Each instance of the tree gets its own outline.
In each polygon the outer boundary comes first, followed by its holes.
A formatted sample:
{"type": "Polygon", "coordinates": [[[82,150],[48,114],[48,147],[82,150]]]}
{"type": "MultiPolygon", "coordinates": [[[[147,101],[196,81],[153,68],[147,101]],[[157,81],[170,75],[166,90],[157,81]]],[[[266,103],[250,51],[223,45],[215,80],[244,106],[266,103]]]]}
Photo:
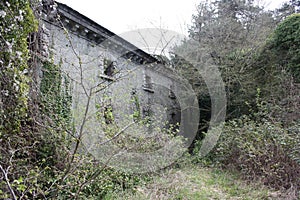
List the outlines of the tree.
{"type": "MultiPolygon", "coordinates": [[[[192,44],[199,44],[191,50],[192,54],[197,60],[200,65],[205,66],[208,59],[212,60],[213,64],[217,65],[222,75],[223,80],[225,84],[227,96],[228,114],[229,118],[240,116],[249,110],[244,102],[255,98],[256,91],[254,83],[252,82],[253,76],[249,66],[268,36],[275,27],[276,23],[271,12],[263,10],[263,8],[254,5],[254,1],[230,1],[216,0],[211,2],[207,1],[199,4],[197,14],[193,16],[193,24],[189,31],[189,39],[184,41],[182,45],[178,46],[174,49],[174,53],[179,52],[186,51],[191,48],[192,44]]],[[[206,110],[210,107],[208,93],[202,78],[194,72],[190,65],[182,61],[178,62],[178,58],[173,58],[174,64],[193,84],[199,95],[199,101],[205,103],[200,106],[206,110]]],[[[209,113],[200,113],[209,117],[209,113]]]]}
{"type": "Polygon", "coordinates": [[[299,51],[300,41],[299,39],[300,35],[300,14],[293,14],[281,22],[270,36],[267,41],[253,61],[250,67],[254,77],[253,81],[256,82],[256,86],[261,89],[261,96],[263,100],[277,106],[278,110],[272,112],[277,113],[282,113],[278,116],[280,120],[288,124],[292,123],[299,118],[299,95],[300,87],[299,89],[300,75],[300,49],[299,51]]]}
{"type": "Polygon", "coordinates": [[[300,14],[293,14],[288,17],[281,23],[277,26],[267,48],[268,48],[275,54],[276,60],[278,63],[285,66],[286,70],[290,72],[297,83],[300,83],[300,48],[299,50],[300,42],[300,14]]]}
{"type": "Polygon", "coordinates": [[[274,15],[275,19],[279,22],[283,21],[286,17],[295,13],[299,13],[300,9],[300,1],[298,0],[291,0],[289,1],[284,3],[281,7],[274,10],[274,15]]]}

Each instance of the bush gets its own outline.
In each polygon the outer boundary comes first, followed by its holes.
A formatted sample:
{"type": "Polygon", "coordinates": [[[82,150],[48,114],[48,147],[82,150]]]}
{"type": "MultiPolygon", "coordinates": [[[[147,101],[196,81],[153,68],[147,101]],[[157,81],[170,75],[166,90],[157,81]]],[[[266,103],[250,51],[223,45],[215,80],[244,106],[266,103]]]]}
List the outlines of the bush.
{"type": "Polygon", "coordinates": [[[300,52],[299,46],[300,44],[300,14],[298,13],[288,16],[283,22],[279,24],[269,42],[269,46],[271,51],[277,56],[277,62],[288,69],[294,77],[296,82],[299,83],[300,81],[300,52]]]}
{"type": "Polygon", "coordinates": [[[77,167],[64,179],[64,181],[57,185],[55,189],[52,194],[49,194],[48,198],[59,199],[103,199],[108,194],[115,192],[120,192],[126,190],[134,190],[134,187],[140,183],[147,180],[147,175],[140,175],[130,174],[120,171],[114,169],[99,163],[90,156],[86,155],[78,155],[74,163],[77,167]]]}
{"type": "Polygon", "coordinates": [[[244,177],[250,180],[254,178],[259,179],[266,185],[278,189],[300,188],[300,172],[299,157],[299,149],[297,149],[300,142],[299,133],[299,124],[289,129],[284,129],[280,123],[273,122],[266,120],[263,122],[258,122],[252,119],[248,116],[242,116],[244,117],[227,122],[224,128],[224,131],[219,140],[218,143],[213,152],[211,152],[208,156],[212,162],[218,163],[223,167],[240,171],[244,177]]]}

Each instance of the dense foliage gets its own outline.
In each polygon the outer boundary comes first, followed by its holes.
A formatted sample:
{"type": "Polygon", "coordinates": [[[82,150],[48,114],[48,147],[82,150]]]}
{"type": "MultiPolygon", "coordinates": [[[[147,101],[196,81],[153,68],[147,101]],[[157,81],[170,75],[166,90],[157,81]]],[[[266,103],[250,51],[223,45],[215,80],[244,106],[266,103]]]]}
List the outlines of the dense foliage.
{"type": "MultiPolygon", "coordinates": [[[[71,106],[72,100],[70,86],[70,79],[62,72],[60,64],[56,65],[51,57],[47,59],[41,57],[40,40],[41,29],[40,12],[42,2],[25,0],[8,0],[0,2],[0,78],[0,188],[0,199],[101,199],[109,192],[131,188],[141,180],[139,176],[134,176],[108,168],[106,164],[97,162],[90,154],[79,153],[79,148],[73,148],[81,142],[75,132],[72,117],[71,106]]],[[[42,1],[48,5],[52,1],[42,1]]]]}
{"type": "MultiPolygon", "coordinates": [[[[243,116],[226,122],[223,132],[219,140],[217,145],[211,153],[204,159],[198,158],[200,162],[206,161],[210,164],[218,165],[227,169],[240,171],[246,179],[251,181],[256,180],[262,181],[266,185],[277,189],[298,191],[300,184],[300,150],[299,146],[300,140],[300,129],[299,122],[286,127],[279,121],[270,114],[273,108],[269,105],[264,103],[257,97],[258,110],[252,114],[243,116]]],[[[194,149],[197,153],[197,148],[194,149]]]]}
{"type": "Polygon", "coordinates": [[[28,75],[30,68],[27,62],[29,58],[29,53],[27,43],[27,37],[29,33],[37,30],[37,22],[34,17],[28,1],[24,0],[16,1],[17,0],[0,1],[0,4],[0,83],[0,157],[1,161],[0,166],[1,171],[0,194],[0,198],[7,198],[10,196],[14,198],[27,189],[33,190],[25,186],[24,182],[29,182],[33,185],[36,180],[33,175],[34,171],[27,170],[26,166],[34,158],[32,148],[35,144],[34,135],[30,133],[30,119],[28,119],[28,99],[30,78],[28,75]],[[31,180],[25,180],[25,177],[31,177],[31,180]]]}
{"type": "MultiPolygon", "coordinates": [[[[300,23],[299,14],[292,14],[298,11],[300,1],[291,1],[274,12],[264,10],[254,5],[252,1],[226,1],[216,0],[211,3],[205,2],[199,5],[198,13],[194,18],[194,24],[190,30],[190,38],[174,49],[174,65],[194,86],[198,93],[202,110],[202,119],[200,127],[205,127],[209,119],[210,100],[208,90],[202,77],[196,73],[192,65],[176,57],[176,52],[189,51],[190,46],[195,47],[195,43],[200,46],[193,53],[198,62],[204,66],[208,64],[208,58],[218,68],[222,75],[227,96],[228,115],[222,135],[215,149],[204,160],[219,164],[223,167],[240,171],[245,177],[251,179],[255,177],[263,181],[266,185],[279,189],[298,191],[300,187],[299,180],[300,161],[299,148],[299,127],[300,99],[299,74],[300,70],[299,61],[300,57],[299,50],[299,30],[300,23]]],[[[201,140],[196,142],[194,151],[196,152],[201,144],[201,140]]],[[[203,131],[199,138],[206,137],[203,131]]]]}
{"type": "Polygon", "coordinates": [[[300,81],[300,70],[299,72],[300,64],[300,54],[299,50],[300,42],[300,14],[294,14],[289,16],[282,22],[278,25],[273,34],[268,42],[267,47],[274,55],[274,60],[270,61],[276,63],[279,65],[284,66],[284,70],[290,72],[295,80],[298,84],[300,81]]]}
{"type": "Polygon", "coordinates": [[[12,1],[1,1],[0,6],[0,37],[1,45],[0,58],[1,72],[0,76],[1,80],[0,84],[1,100],[0,98],[1,113],[0,132],[2,136],[5,134],[16,134],[21,131],[21,123],[23,123],[26,117],[27,101],[29,89],[28,86],[30,79],[28,76],[28,68],[27,61],[29,57],[27,45],[27,37],[29,33],[37,30],[37,22],[34,17],[29,5],[29,2],[24,0],[18,1],[10,0],[12,1]]]}
{"type": "MultiPolygon", "coordinates": [[[[201,118],[197,140],[194,145],[194,152],[198,151],[210,118],[211,99],[204,81],[192,64],[175,55],[179,52],[188,51],[200,66],[213,65],[221,72],[228,100],[228,114],[222,136],[214,150],[205,158],[195,156],[194,160],[198,162],[206,161],[211,164],[240,171],[247,180],[254,178],[273,188],[296,191],[300,189],[300,152],[299,145],[300,82],[300,51],[300,15],[295,13],[299,11],[300,1],[292,0],[275,11],[267,11],[254,4],[254,0],[244,1],[240,0],[234,1],[215,0],[200,3],[187,39],[174,49],[173,56],[170,62],[180,74],[190,81],[198,95],[201,111],[201,118]]],[[[85,151],[81,142],[82,131],[75,129],[71,108],[72,100],[71,81],[61,68],[62,60],[57,66],[51,57],[41,60],[38,40],[41,28],[39,11],[44,4],[50,5],[54,1],[5,0],[0,2],[0,199],[102,199],[108,194],[134,187],[149,178],[117,171],[108,167],[106,163],[101,163],[85,151]],[[35,75],[39,73],[43,74],[40,81],[35,75]]],[[[136,141],[122,134],[115,142],[127,146],[133,145],[136,141]]],[[[139,147],[142,152],[147,148],[156,148],[156,143],[148,139],[139,147]]],[[[112,109],[107,109],[105,113],[106,119],[113,120],[112,109]]],[[[83,69],[80,55],[74,55],[78,60],[77,69],[83,69]]],[[[140,113],[134,113],[135,122],[140,120],[140,113]]],[[[110,129],[112,137],[118,131],[115,127],[110,129]]],[[[133,98],[134,103],[139,107],[138,98],[133,98]]],[[[99,104],[99,110],[104,109],[99,104]]]]}

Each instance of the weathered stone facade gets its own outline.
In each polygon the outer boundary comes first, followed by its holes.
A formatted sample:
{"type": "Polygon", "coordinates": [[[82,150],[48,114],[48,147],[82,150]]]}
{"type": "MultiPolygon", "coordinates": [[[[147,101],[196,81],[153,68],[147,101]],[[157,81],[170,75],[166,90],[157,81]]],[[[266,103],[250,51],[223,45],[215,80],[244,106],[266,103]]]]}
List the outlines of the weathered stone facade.
{"type": "MultiPolygon", "coordinates": [[[[188,110],[182,114],[180,104],[183,104],[177,99],[176,94],[183,91],[181,87],[179,79],[173,74],[171,70],[163,65],[154,57],[145,52],[69,7],[63,4],[57,3],[57,7],[54,10],[56,14],[48,15],[47,13],[43,16],[44,30],[46,41],[50,48],[46,53],[49,51],[54,62],[61,65],[64,73],[71,81],[71,89],[73,93],[73,108],[75,119],[75,124],[80,125],[80,121],[86,116],[86,106],[89,106],[88,112],[90,116],[95,115],[99,109],[104,113],[108,108],[114,115],[114,119],[121,126],[125,126],[133,120],[125,116],[131,116],[135,114],[142,118],[149,116],[155,120],[163,122],[167,121],[173,124],[180,123],[189,123],[188,110]],[[185,117],[185,121],[180,120],[185,117]]],[[[95,128],[95,124],[91,122],[88,126],[95,128]]]]}

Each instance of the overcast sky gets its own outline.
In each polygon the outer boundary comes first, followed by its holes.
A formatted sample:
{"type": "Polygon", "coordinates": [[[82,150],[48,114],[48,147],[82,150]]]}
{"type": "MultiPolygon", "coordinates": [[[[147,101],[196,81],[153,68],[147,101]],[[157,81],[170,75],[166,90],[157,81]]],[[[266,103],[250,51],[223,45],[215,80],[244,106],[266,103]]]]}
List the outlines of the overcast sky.
{"type": "MultiPolygon", "coordinates": [[[[106,28],[145,51],[149,53],[163,54],[167,53],[169,48],[176,44],[188,35],[188,28],[191,24],[193,14],[196,14],[196,7],[201,0],[121,0],[56,0],[69,6],[106,28]],[[168,33],[159,31],[163,29],[171,30],[168,33]]],[[[270,9],[278,7],[286,0],[256,0],[270,9]]]]}
{"type": "MultiPolygon", "coordinates": [[[[191,24],[191,15],[196,13],[196,6],[201,0],[58,0],[58,1],[67,5],[78,11],[106,28],[117,34],[119,34],[139,28],[160,28],[169,29],[186,35],[187,31],[187,27],[191,24]]],[[[284,0],[265,0],[267,6],[270,8],[278,7],[284,0]]]]}

